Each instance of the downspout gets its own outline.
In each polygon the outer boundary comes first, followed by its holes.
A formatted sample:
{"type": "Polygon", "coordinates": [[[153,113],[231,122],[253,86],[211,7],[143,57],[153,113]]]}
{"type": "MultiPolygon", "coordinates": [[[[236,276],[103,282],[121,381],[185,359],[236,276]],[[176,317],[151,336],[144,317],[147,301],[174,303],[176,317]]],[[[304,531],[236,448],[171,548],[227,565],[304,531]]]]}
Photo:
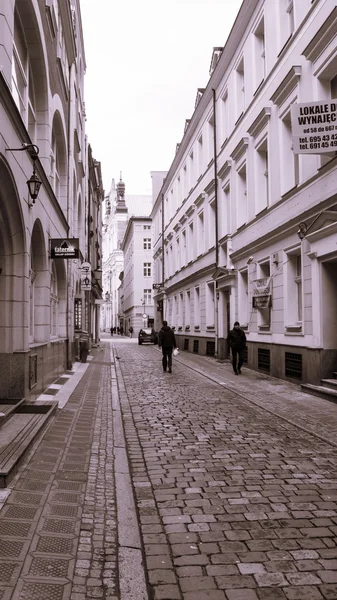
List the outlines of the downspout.
{"type": "MultiPolygon", "coordinates": [[[[162,283],[164,287],[165,269],[165,263],[164,242],[164,195],[162,192],[161,204],[162,202],[162,283]]],[[[162,309],[163,320],[165,319],[164,306],[165,295],[165,291],[164,290],[163,301],[163,311],[162,309]]],[[[166,307],[166,302],[165,304],[165,309],[166,307]]]]}
{"type": "MultiPolygon", "coordinates": [[[[67,197],[67,212],[68,234],[72,235],[73,230],[70,231],[70,195],[72,191],[71,172],[72,174],[72,158],[73,154],[72,149],[73,140],[70,139],[70,133],[72,130],[71,124],[72,118],[73,95],[72,97],[73,84],[74,62],[69,68],[69,85],[70,93],[68,113],[68,129],[67,133],[68,143],[68,174],[67,197]]],[[[70,305],[71,277],[72,273],[70,267],[70,260],[66,261],[67,267],[67,290],[66,313],[66,334],[67,338],[66,349],[66,358],[68,371],[72,366],[72,358],[70,334],[70,314],[71,316],[70,305]]]]}
{"type": "MultiPolygon", "coordinates": [[[[216,91],[213,87],[212,91],[213,95],[213,118],[214,122],[213,135],[214,169],[214,194],[215,216],[215,268],[219,267],[219,246],[218,239],[219,241],[218,228],[218,188],[217,165],[217,134],[216,111],[216,91]]],[[[214,302],[215,316],[215,358],[219,358],[219,313],[218,282],[215,278],[214,302]]]]}

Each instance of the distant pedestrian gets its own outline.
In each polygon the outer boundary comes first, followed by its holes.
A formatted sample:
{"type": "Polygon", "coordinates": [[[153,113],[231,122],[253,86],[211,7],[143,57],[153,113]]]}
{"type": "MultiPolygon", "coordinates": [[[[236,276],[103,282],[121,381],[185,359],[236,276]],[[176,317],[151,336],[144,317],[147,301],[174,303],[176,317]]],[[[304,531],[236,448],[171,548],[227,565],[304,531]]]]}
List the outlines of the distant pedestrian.
{"type": "Polygon", "coordinates": [[[133,331],[133,327],[131,326],[130,325],[129,330],[130,338],[132,338],[133,331]]]}
{"type": "Polygon", "coordinates": [[[113,333],[116,334],[116,326],[114,326],[113,329],[113,333]]]}
{"type": "Polygon", "coordinates": [[[235,375],[241,374],[241,369],[243,362],[244,356],[244,352],[246,345],[246,336],[244,332],[240,327],[239,321],[236,321],[232,330],[229,332],[228,339],[229,348],[231,349],[232,357],[232,364],[235,375]]]}
{"type": "Polygon", "coordinates": [[[162,361],[163,371],[166,372],[168,366],[169,373],[172,373],[172,355],[173,349],[177,347],[176,339],[174,332],[168,325],[166,320],[164,320],[163,325],[159,333],[158,345],[162,350],[162,361]]]}
{"type": "Polygon", "coordinates": [[[122,326],[120,329],[120,335],[123,336],[124,334],[124,330],[122,326]]]}
{"type": "Polygon", "coordinates": [[[111,336],[113,336],[113,327],[111,327],[110,330],[111,336]]]}

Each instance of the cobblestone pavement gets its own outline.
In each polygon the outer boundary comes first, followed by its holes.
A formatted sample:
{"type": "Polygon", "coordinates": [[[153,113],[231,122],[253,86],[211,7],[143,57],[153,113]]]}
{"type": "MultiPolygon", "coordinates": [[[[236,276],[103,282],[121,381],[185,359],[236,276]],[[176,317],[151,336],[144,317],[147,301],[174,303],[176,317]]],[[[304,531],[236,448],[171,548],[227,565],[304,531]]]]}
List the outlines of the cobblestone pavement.
{"type": "Polygon", "coordinates": [[[61,408],[37,443],[7,490],[0,490],[0,600],[309,600],[337,600],[337,405],[300,392],[300,387],[245,369],[239,378],[234,375],[229,364],[221,364],[210,358],[180,352],[171,374],[162,372],[160,352],[156,346],[138,346],[136,340],[106,337],[83,372],[67,396],[65,389],[54,396],[61,408]]]}
{"type": "Polygon", "coordinates": [[[120,398],[149,582],[154,600],[337,600],[337,465],[336,446],[337,405],[303,394],[297,386],[246,370],[240,378],[233,375],[229,364],[220,364],[211,359],[181,353],[174,365],[172,374],[162,372],[159,349],[151,346],[138,346],[114,341],[120,398]]]}

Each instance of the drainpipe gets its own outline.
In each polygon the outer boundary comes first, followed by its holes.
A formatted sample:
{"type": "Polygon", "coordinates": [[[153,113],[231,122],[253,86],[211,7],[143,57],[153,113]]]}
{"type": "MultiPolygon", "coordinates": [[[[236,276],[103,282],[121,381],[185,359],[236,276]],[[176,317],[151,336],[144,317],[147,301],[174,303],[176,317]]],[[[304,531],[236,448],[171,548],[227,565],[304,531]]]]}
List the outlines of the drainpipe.
{"type": "MultiPolygon", "coordinates": [[[[70,92],[68,112],[68,129],[67,133],[68,149],[68,165],[67,200],[67,210],[68,235],[74,233],[70,228],[70,198],[73,188],[71,178],[72,172],[73,144],[70,133],[72,130],[72,108],[74,104],[74,100],[72,95],[74,76],[74,62],[69,68],[69,86],[70,92]]],[[[69,260],[66,260],[67,268],[66,274],[67,276],[67,289],[66,312],[66,333],[67,339],[66,350],[67,370],[71,369],[72,365],[72,356],[70,334],[71,329],[70,324],[71,313],[70,309],[71,287],[71,277],[72,273],[69,260]]]]}
{"type": "MultiPolygon", "coordinates": [[[[162,283],[164,286],[165,270],[165,262],[164,241],[164,194],[162,193],[161,201],[162,207],[162,283]]],[[[165,295],[165,291],[164,290],[162,299],[163,305],[162,313],[163,317],[163,321],[165,319],[164,306],[165,295]]],[[[166,309],[166,304],[165,307],[166,309]]]]}
{"type": "MultiPolygon", "coordinates": [[[[212,88],[213,98],[213,118],[214,122],[213,135],[214,169],[214,193],[215,215],[215,268],[219,267],[219,246],[218,239],[219,241],[218,226],[218,188],[217,165],[217,134],[216,111],[216,90],[212,88]]],[[[215,320],[215,358],[218,358],[219,353],[219,304],[218,282],[216,278],[215,283],[214,298],[215,320]]]]}

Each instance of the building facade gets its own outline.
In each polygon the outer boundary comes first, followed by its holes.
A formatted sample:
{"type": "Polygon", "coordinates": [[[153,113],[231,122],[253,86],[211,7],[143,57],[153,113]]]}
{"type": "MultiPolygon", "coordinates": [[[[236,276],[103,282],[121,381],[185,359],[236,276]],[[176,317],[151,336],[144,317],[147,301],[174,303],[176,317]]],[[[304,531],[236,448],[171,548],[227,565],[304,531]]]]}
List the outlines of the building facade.
{"type": "Polygon", "coordinates": [[[152,196],[142,195],[131,195],[125,194],[125,186],[121,175],[117,187],[113,178],[110,191],[104,201],[105,214],[103,228],[103,296],[105,300],[101,312],[101,330],[108,332],[112,326],[122,328],[125,332],[124,301],[123,289],[124,281],[124,262],[123,241],[130,217],[139,216],[149,216],[152,208],[152,196]]]}
{"type": "Polygon", "coordinates": [[[81,331],[88,320],[75,299],[81,299],[83,308],[86,300],[80,282],[80,264],[87,259],[87,230],[89,177],[87,172],[88,146],[85,134],[85,112],[83,90],[84,73],[86,69],[79,0],[54,1],[17,0],[12,2],[2,2],[0,9],[0,62],[1,66],[0,81],[0,278],[0,398],[38,396],[61,373],[71,366],[77,353],[75,312],[81,320],[81,331]],[[26,184],[28,180],[42,183],[37,197],[31,197],[26,184]]]}
{"type": "Polygon", "coordinates": [[[123,293],[123,328],[126,334],[131,326],[136,335],[142,327],[154,327],[153,283],[153,272],[152,263],[153,249],[151,219],[148,217],[130,217],[121,247],[124,254],[123,293]]]}
{"type": "MultiPolygon", "coordinates": [[[[214,49],[207,87],[198,90],[193,115],[186,121],[184,134],[153,208],[154,240],[154,278],[163,284],[155,296],[158,324],[164,317],[174,326],[180,347],[191,352],[207,354],[223,359],[228,356],[227,335],[235,320],[240,321],[248,340],[246,362],[253,368],[296,382],[316,383],[337,369],[336,285],[337,253],[335,230],[337,226],[336,179],[336,154],[331,137],[329,147],[317,144],[317,132],[336,137],[336,111],[328,118],[308,120],[307,138],[296,152],[293,143],[292,107],[306,103],[333,107],[337,92],[336,3],[332,0],[244,0],[225,46],[214,49]]],[[[317,114],[314,108],[305,115],[317,114]]]]}

